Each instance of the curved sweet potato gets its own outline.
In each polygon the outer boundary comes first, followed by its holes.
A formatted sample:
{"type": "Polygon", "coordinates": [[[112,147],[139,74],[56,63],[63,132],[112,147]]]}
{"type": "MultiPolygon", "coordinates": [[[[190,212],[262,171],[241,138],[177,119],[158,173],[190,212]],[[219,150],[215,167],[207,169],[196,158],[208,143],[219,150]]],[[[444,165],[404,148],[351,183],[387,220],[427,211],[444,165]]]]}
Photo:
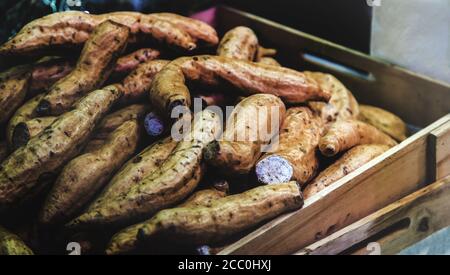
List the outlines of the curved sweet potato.
{"type": "Polygon", "coordinates": [[[168,159],[153,173],[149,175],[136,184],[125,194],[114,199],[106,201],[101,207],[90,211],[73,220],[69,225],[71,227],[77,227],[90,225],[95,226],[110,224],[121,225],[128,224],[153,214],[160,210],[175,204],[181,201],[195,189],[202,176],[203,169],[201,169],[202,150],[206,144],[215,138],[220,127],[219,116],[210,111],[206,110],[196,114],[193,127],[185,140],[180,141],[168,159]]]}
{"type": "Polygon", "coordinates": [[[114,131],[110,135],[102,146],[96,150],[79,156],[70,161],[64,168],[58,177],[49,194],[40,215],[40,223],[50,225],[67,222],[77,214],[93,197],[111,177],[118,168],[135,152],[139,138],[139,123],[135,120],[130,120],[125,122],[114,131]]]}
{"type": "Polygon", "coordinates": [[[126,47],[129,34],[129,28],[110,21],[105,21],[96,28],[94,32],[85,45],[75,68],[73,71],[53,85],[50,90],[43,98],[36,109],[37,114],[41,116],[58,115],[66,111],[80,98],[87,93],[101,86],[109,76],[112,71],[117,59],[126,47]]]}
{"type": "Polygon", "coordinates": [[[319,174],[311,183],[307,185],[304,191],[304,197],[306,199],[326,188],[338,180],[362,166],[366,163],[388,150],[390,146],[375,144],[371,144],[367,145],[360,145],[353,148],[348,151],[334,163],[319,174]]]}
{"type": "Polygon", "coordinates": [[[250,28],[242,26],[238,26],[228,31],[223,37],[219,44],[217,51],[217,55],[229,58],[235,58],[235,59],[252,61],[255,59],[258,48],[258,39],[256,35],[250,28]]]}
{"type": "Polygon", "coordinates": [[[398,143],[387,135],[370,125],[360,121],[354,120],[346,120],[344,121],[338,121],[333,124],[325,135],[320,139],[319,148],[322,154],[326,156],[332,156],[349,149],[357,145],[368,144],[380,144],[387,145],[391,147],[396,145],[398,143]]]}
{"type": "Polygon", "coordinates": [[[295,180],[302,185],[306,183],[315,176],[319,163],[316,153],[321,135],[323,124],[321,118],[316,115],[307,107],[294,107],[287,110],[286,115],[281,126],[278,145],[273,152],[267,153],[260,159],[256,165],[256,174],[258,179],[261,183],[268,184],[287,182],[291,180],[295,180]]]}
{"type": "Polygon", "coordinates": [[[358,119],[371,125],[375,127],[381,131],[389,135],[396,140],[400,142],[407,138],[407,127],[404,121],[401,120],[398,116],[383,109],[377,107],[366,105],[360,105],[360,113],[358,119]]]}
{"type": "Polygon", "coordinates": [[[109,86],[104,89],[93,91],[77,103],[74,110],[61,115],[54,123],[43,132],[29,141],[26,145],[19,148],[15,151],[2,162],[0,166],[0,211],[12,206],[32,195],[36,195],[36,189],[40,191],[47,182],[42,178],[46,178],[49,174],[54,173],[69,160],[79,153],[100,119],[104,116],[111,107],[120,97],[122,93],[116,86],[109,86]]]}
{"type": "Polygon", "coordinates": [[[234,234],[277,216],[283,213],[301,208],[303,204],[303,198],[298,185],[294,182],[272,185],[260,186],[240,194],[228,196],[214,201],[208,206],[199,206],[179,207],[171,209],[162,210],[151,219],[123,230],[113,237],[107,249],[107,254],[117,254],[128,250],[127,241],[137,231],[137,241],[150,241],[156,238],[161,238],[165,240],[175,240],[179,243],[186,243],[195,245],[218,242],[234,234]]]}
{"type": "Polygon", "coordinates": [[[226,128],[220,141],[214,141],[207,145],[205,149],[205,159],[209,164],[214,166],[226,173],[243,174],[249,173],[263,152],[262,146],[268,144],[276,133],[277,134],[285,113],[286,109],[283,103],[278,97],[267,94],[257,94],[248,97],[241,101],[232,112],[227,122],[226,128]]]}
{"type": "Polygon", "coordinates": [[[189,90],[185,83],[186,80],[197,81],[207,85],[218,85],[224,81],[241,90],[244,95],[249,95],[261,93],[275,95],[281,98],[285,103],[303,103],[310,100],[323,100],[327,101],[330,97],[328,90],[323,89],[318,85],[316,81],[308,77],[304,74],[290,69],[216,56],[205,56],[186,57],[177,59],[165,66],[155,77],[152,83],[150,91],[150,98],[152,105],[163,113],[170,114],[173,109],[178,106],[190,107],[191,101],[189,90]]]}

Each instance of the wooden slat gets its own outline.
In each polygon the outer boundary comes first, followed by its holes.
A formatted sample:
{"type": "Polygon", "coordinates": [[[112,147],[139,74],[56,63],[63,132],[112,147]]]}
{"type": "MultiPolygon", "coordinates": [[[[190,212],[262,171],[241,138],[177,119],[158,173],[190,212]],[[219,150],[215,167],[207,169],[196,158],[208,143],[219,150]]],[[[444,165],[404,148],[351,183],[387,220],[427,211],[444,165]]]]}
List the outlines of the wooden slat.
{"type": "Polygon", "coordinates": [[[358,221],[327,237],[295,253],[299,255],[308,254],[320,255],[325,254],[369,254],[371,251],[366,247],[370,243],[375,243],[379,248],[380,254],[395,254],[441,229],[450,225],[450,177],[447,177],[412,194],[358,221]]]}
{"type": "Polygon", "coordinates": [[[409,194],[424,186],[427,181],[427,138],[431,131],[450,121],[450,115],[447,115],[434,123],[365,165],[356,171],[348,175],[307,200],[304,207],[297,211],[280,217],[266,224],[223,250],[218,254],[291,254],[306,246],[315,242],[409,194]]]}
{"type": "Polygon", "coordinates": [[[431,132],[430,137],[430,146],[431,154],[433,158],[430,160],[430,164],[435,166],[430,168],[433,169],[431,173],[437,181],[438,180],[450,175],[450,121],[441,126],[431,132]]]}

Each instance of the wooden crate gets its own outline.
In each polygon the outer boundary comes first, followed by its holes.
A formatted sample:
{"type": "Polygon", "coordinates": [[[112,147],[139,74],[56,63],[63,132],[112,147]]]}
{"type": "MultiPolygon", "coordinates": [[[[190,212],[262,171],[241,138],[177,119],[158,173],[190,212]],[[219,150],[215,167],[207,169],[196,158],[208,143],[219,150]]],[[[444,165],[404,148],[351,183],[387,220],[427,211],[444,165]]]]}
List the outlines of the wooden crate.
{"type": "Polygon", "coordinates": [[[435,232],[443,228],[450,226],[450,175],[390,205],[356,222],[321,240],[302,249],[294,254],[301,255],[328,255],[343,254],[362,255],[369,254],[386,255],[396,254],[413,244],[425,238],[435,232]]]}
{"type": "Polygon", "coordinates": [[[239,25],[249,26],[257,33],[264,46],[275,47],[279,52],[278,57],[284,65],[300,70],[306,69],[332,73],[342,81],[355,95],[359,102],[375,105],[389,110],[397,114],[410,124],[411,129],[423,128],[406,140],[324,190],[308,199],[302,209],[282,216],[265,224],[241,239],[223,249],[219,254],[291,254],[328,236],[349,225],[422,188],[428,183],[442,178],[450,173],[450,86],[427,78],[360,53],[318,38],[247,13],[223,7],[218,10],[218,27],[222,32],[239,25]]]}

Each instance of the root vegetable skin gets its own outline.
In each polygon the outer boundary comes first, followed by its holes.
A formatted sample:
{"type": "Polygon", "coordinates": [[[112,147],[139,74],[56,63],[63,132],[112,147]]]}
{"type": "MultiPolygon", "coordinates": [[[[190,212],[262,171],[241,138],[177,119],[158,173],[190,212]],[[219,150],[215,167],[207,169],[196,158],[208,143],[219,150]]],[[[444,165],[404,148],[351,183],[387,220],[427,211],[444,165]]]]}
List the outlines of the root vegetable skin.
{"type": "Polygon", "coordinates": [[[210,111],[206,110],[196,114],[193,126],[187,140],[180,141],[168,159],[153,173],[149,175],[131,188],[127,194],[106,202],[102,207],[84,214],[72,221],[68,226],[75,227],[91,225],[120,224],[128,224],[153,214],[162,209],[178,203],[193,191],[201,179],[203,169],[201,169],[202,150],[206,144],[213,140],[217,135],[220,128],[219,116],[210,111]]]}
{"type": "Polygon", "coordinates": [[[256,59],[257,63],[258,62],[264,63],[262,62],[264,58],[269,57],[275,56],[277,54],[277,50],[276,49],[261,47],[263,46],[259,46],[258,49],[256,59]]]}
{"type": "Polygon", "coordinates": [[[74,11],[68,12],[56,13],[34,20],[21,29],[17,35],[0,47],[0,55],[32,55],[47,50],[51,47],[57,47],[70,48],[84,43],[98,25],[108,20],[124,25],[130,28],[132,35],[129,42],[133,42],[149,37],[159,42],[163,42],[187,50],[192,50],[196,47],[195,40],[204,41],[209,44],[217,44],[218,40],[217,35],[214,29],[206,24],[196,20],[180,16],[168,14],[154,14],[146,15],[135,12],[116,12],[99,15],[95,15],[74,11]]]}
{"type": "Polygon", "coordinates": [[[140,121],[145,115],[149,110],[150,106],[143,104],[134,104],[123,108],[104,117],[97,127],[94,139],[104,139],[108,137],[111,133],[127,121],[134,120],[140,121]]]}
{"type": "Polygon", "coordinates": [[[0,255],[33,255],[33,251],[16,235],[8,231],[4,228],[0,226],[0,255]]]}
{"type": "Polygon", "coordinates": [[[222,140],[218,141],[214,141],[205,148],[205,158],[208,163],[218,168],[227,173],[247,174],[253,168],[262,153],[262,146],[268,143],[270,138],[274,135],[277,134],[286,110],[285,106],[281,100],[276,96],[264,94],[257,94],[246,98],[239,103],[231,114],[227,122],[226,129],[223,134],[222,140]],[[263,135],[265,129],[268,136],[263,135]],[[274,133],[271,128],[276,128],[274,133]]]}
{"type": "Polygon", "coordinates": [[[38,135],[46,128],[52,124],[58,117],[39,117],[41,118],[36,118],[17,124],[13,131],[12,140],[12,148],[18,148],[23,145],[27,144],[30,139],[38,135]]]}
{"type": "Polygon", "coordinates": [[[240,194],[233,195],[220,199],[216,200],[208,207],[203,206],[174,208],[161,211],[151,219],[119,233],[114,236],[107,250],[107,254],[114,254],[121,253],[123,248],[121,241],[138,230],[138,241],[150,241],[159,237],[165,239],[197,245],[218,242],[236,233],[249,228],[286,212],[301,208],[303,204],[303,198],[298,186],[295,182],[288,182],[275,185],[261,186],[240,194]]]}
{"type": "Polygon", "coordinates": [[[214,28],[205,23],[198,20],[186,17],[171,13],[153,13],[148,16],[161,20],[167,21],[175,25],[184,31],[189,34],[196,40],[200,40],[207,45],[212,46],[217,45],[218,41],[218,37],[216,32],[214,28]]]}
{"type": "Polygon", "coordinates": [[[234,59],[253,61],[255,57],[258,50],[258,41],[257,37],[253,31],[249,28],[243,26],[239,26],[230,30],[225,34],[220,43],[217,50],[217,55],[229,58],[236,58],[234,59]]]}
{"type": "Polygon", "coordinates": [[[48,90],[51,86],[62,78],[66,76],[73,71],[75,65],[73,61],[60,58],[56,59],[38,63],[33,68],[31,74],[31,81],[30,92],[36,94],[37,92],[44,91],[48,90]]]}
{"type": "Polygon", "coordinates": [[[13,133],[16,126],[20,123],[28,121],[34,117],[35,116],[36,116],[35,110],[44,95],[39,95],[27,101],[24,105],[23,105],[19,108],[10,120],[7,127],[7,138],[8,144],[12,147],[13,143],[12,139],[13,137],[13,133]]]}
{"type": "Polygon", "coordinates": [[[288,109],[280,130],[279,138],[279,142],[274,152],[266,153],[256,165],[256,173],[259,181],[265,184],[284,182],[295,180],[302,185],[309,181],[316,173],[319,162],[316,153],[321,135],[323,125],[322,119],[315,114],[307,107],[295,107],[288,109]],[[281,164],[281,167],[276,164],[281,164]]]}
{"type": "Polygon", "coordinates": [[[191,101],[189,90],[185,83],[185,80],[198,81],[208,85],[219,85],[222,80],[241,90],[244,95],[249,95],[261,93],[275,95],[281,98],[285,103],[301,103],[311,100],[322,100],[327,101],[330,97],[330,93],[319,86],[316,81],[299,72],[286,68],[255,63],[217,56],[195,56],[193,57],[185,57],[174,60],[166,66],[155,77],[150,90],[150,99],[153,105],[164,113],[170,113],[173,108],[179,105],[190,107],[191,101]]]}
{"type": "Polygon", "coordinates": [[[281,66],[281,65],[278,61],[273,58],[269,57],[261,57],[263,58],[259,59],[258,63],[264,64],[266,65],[277,66],[281,66]]]}
{"type": "Polygon", "coordinates": [[[125,26],[110,21],[106,21],[97,27],[92,35],[85,45],[75,68],[71,73],[57,82],[43,98],[35,111],[40,115],[58,115],[68,110],[73,104],[77,100],[87,93],[101,86],[109,76],[112,71],[117,59],[126,47],[129,34],[129,29],[125,26]]]}
{"type": "Polygon", "coordinates": [[[114,73],[128,73],[132,71],[137,68],[139,64],[152,60],[157,59],[162,53],[158,50],[150,48],[144,48],[135,51],[118,59],[114,69],[114,73]]]}
{"type": "Polygon", "coordinates": [[[40,222],[47,225],[67,222],[85,206],[99,190],[111,177],[118,168],[135,152],[139,137],[139,123],[135,120],[131,120],[126,122],[115,130],[111,134],[103,145],[99,149],[79,156],[68,163],[60,174],[48,196],[40,216],[40,222]]]}
{"type": "Polygon", "coordinates": [[[89,207],[87,212],[93,211],[95,209],[100,208],[109,201],[115,200],[122,195],[128,193],[132,187],[140,182],[144,178],[154,173],[166,160],[171,154],[177,145],[177,142],[173,141],[170,137],[154,143],[148,147],[136,156],[131,159],[125,164],[121,168],[112,179],[99,196],[89,207]]]}
{"type": "Polygon", "coordinates": [[[29,141],[26,145],[19,148],[0,164],[0,209],[7,208],[19,201],[34,193],[32,189],[38,189],[42,188],[40,179],[50,173],[54,173],[65,163],[81,151],[82,146],[87,140],[93,131],[96,124],[119,98],[122,92],[115,86],[109,86],[103,89],[94,91],[81,100],[75,105],[75,109],[62,115],[49,127],[43,132],[29,141]]]}
{"type": "Polygon", "coordinates": [[[325,89],[329,90],[331,93],[331,97],[329,103],[321,102],[309,102],[309,106],[320,115],[329,128],[334,121],[356,119],[359,114],[359,107],[358,103],[350,91],[337,79],[333,75],[316,72],[303,72],[308,76],[314,79],[325,89]]]}
{"type": "Polygon", "coordinates": [[[152,82],[156,74],[161,71],[163,67],[169,63],[169,61],[163,60],[153,60],[141,64],[129,75],[123,80],[124,91],[124,95],[120,102],[128,104],[136,102],[141,99],[145,98],[146,94],[149,90],[152,82]]]}
{"type": "Polygon", "coordinates": [[[387,145],[391,147],[396,145],[398,143],[387,135],[370,125],[360,121],[354,120],[348,120],[346,121],[338,121],[332,125],[326,134],[320,139],[319,148],[322,154],[326,156],[332,156],[349,149],[357,145],[368,144],[380,144],[387,145]]]}
{"type": "Polygon", "coordinates": [[[360,113],[358,119],[371,125],[375,127],[381,131],[389,135],[399,142],[404,141],[407,137],[407,127],[405,123],[398,116],[383,109],[377,107],[366,105],[360,105],[360,113]]]}
{"type": "Polygon", "coordinates": [[[18,66],[11,69],[4,73],[0,74],[0,109],[2,113],[0,116],[0,124],[6,122],[22,104],[28,91],[30,84],[30,66],[25,65],[23,66],[18,66]]]}
{"type": "MultiPolygon", "coordinates": [[[[137,248],[138,242],[137,236],[139,231],[142,227],[142,224],[137,224],[126,228],[121,231],[112,238],[112,242],[111,247],[107,252],[109,254],[113,254],[129,252],[137,248]]],[[[211,207],[214,201],[221,198],[225,197],[227,194],[227,192],[218,190],[214,188],[207,188],[209,189],[201,190],[196,192],[192,195],[183,203],[175,208],[186,207],[201,207],[199,206],[211,207]]]]}
{"type": "Polygon", "coordinates": [[[380,155],[389,149],[390,146],[374,144],[370,144],[368,145],[360,145],[353,148],[348,151],[334,163],[319,174],[311,183],[307,185],[304,191],[304,197],[306,199],[318,193],[338,180],[357,169],[376,157],[380,155]]]}

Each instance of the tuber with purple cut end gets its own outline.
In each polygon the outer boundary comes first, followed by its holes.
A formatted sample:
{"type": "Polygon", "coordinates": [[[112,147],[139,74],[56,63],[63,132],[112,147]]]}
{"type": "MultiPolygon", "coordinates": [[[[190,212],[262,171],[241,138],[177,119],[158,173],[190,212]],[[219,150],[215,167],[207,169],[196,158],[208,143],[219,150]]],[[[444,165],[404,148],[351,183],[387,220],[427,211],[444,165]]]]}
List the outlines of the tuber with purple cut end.
{"type": "Polygon", "coordinates": [[[159,136],[163,133],[165,129],[163,120],[155,113],[153,112],[149,112],[145,117],[144,126],[148,135],[155,137],[159,136]]]}
{"type": "Polygon", "coordinates": [[[280,130],[279,139],[278,144],[274,144],[271,151],[265,154],[256,166],[256,174],[260,182],[266,184],[295,180],[302,185],[311,180],[316,173],[319,162],[316,153],[323,127],[322,119],[307,107],[294,107],[288,109],[280,130]]]}

